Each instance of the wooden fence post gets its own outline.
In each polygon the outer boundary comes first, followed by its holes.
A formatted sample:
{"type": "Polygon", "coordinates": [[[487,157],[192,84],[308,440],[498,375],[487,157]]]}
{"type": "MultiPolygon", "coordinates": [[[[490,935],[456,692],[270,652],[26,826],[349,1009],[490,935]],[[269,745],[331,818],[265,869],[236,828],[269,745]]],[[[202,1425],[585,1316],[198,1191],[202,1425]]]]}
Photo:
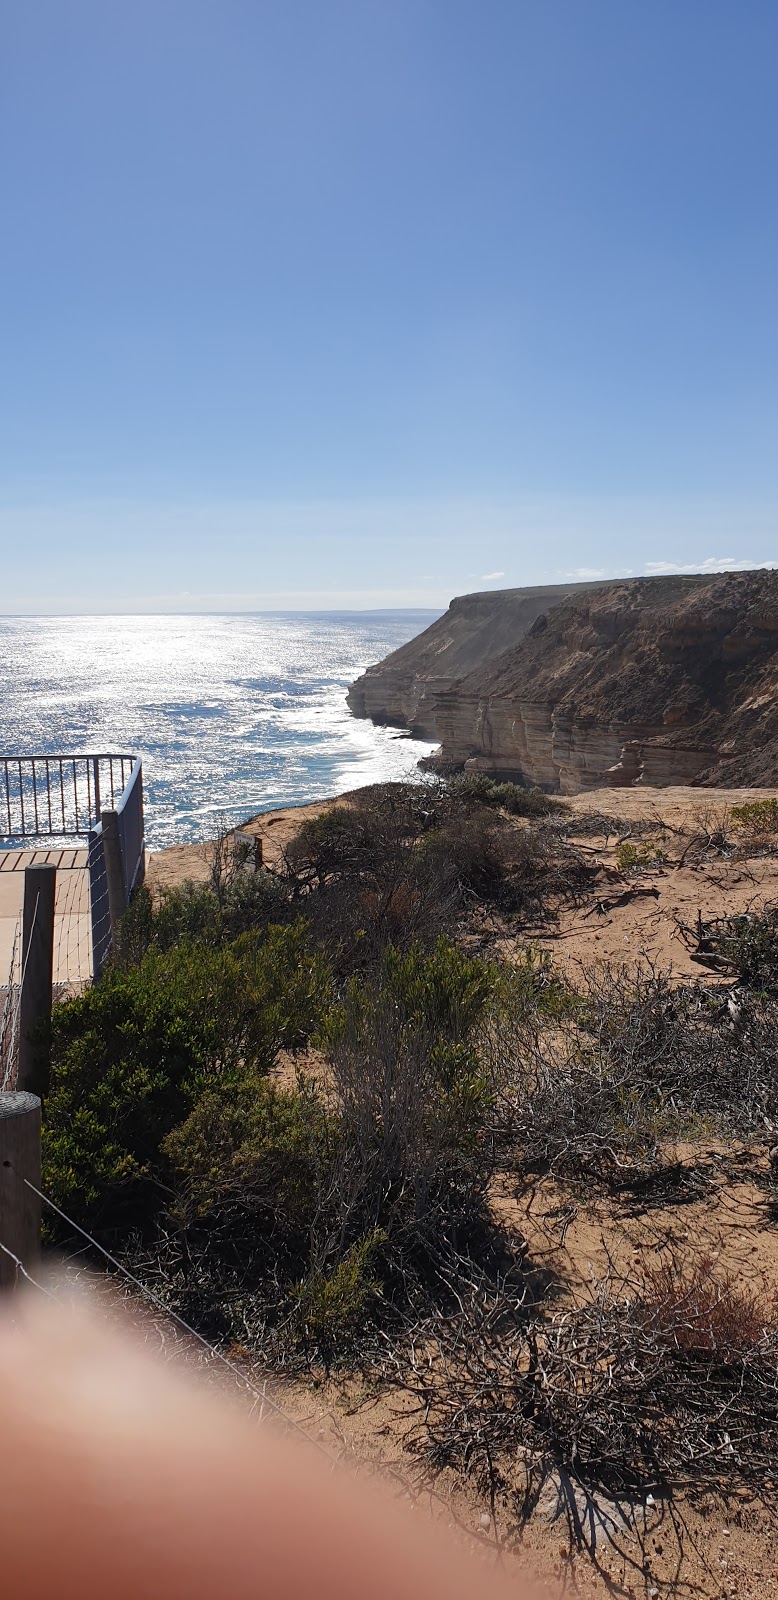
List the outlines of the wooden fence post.
{"type": "Polygon", "coordinates": [[[50,1028],[52,997],[56,868],[50,864],[25,868],[22,947],[22,976],[19,1023],[19,1061],[17,1077],[18,1089],[43,1097],[48,1089],[50,1065],[50,1028]]]}
{"type": "Polygon", "coordinates": [[[119,822],[118,813],[114,810],[103,810],[101,814],[102,832],[108,900],[111,940],[112,949],[116,952],[120,922],[128,904],[126,892],[119,831],[119,822]]]}
{"type": "Polygon", "coordinates": [[[38,1096],[25,1092],[0,1092],[0,1242],[6,1248],[0,1251],[0,1290],[23,1287],[24,1277],[12,1256],[32,1275],[36,1273],[40,1252],[40,1217],[41,1203],[38,1195],[25,1182],[25,1178],[39,1190],[41,1181],[41,1102],[38,1096]]]}

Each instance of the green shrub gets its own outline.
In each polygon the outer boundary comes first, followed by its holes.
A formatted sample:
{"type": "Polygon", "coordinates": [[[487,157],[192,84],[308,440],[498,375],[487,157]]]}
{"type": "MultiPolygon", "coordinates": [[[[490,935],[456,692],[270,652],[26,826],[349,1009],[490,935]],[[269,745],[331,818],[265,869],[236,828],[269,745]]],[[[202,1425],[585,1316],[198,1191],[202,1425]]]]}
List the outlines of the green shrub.
{"type": "Polygon", "coordinates": [[[192,941],[213,946],[229,942],[244,932],[261,929],[284,920],[288,898],[279,879],[269,872],[239,872],[218,893],[211,885],[188,882],[174,888],[164,888],[153,895],[145,884],[139,889],[122,921],[120,937],[120,960],[126,964],[137,963],[150,947],[164,953],[179,944],[192,941]]]}
{"type": "Polygon", "coordinates": [[[577,1012],[581,999],[568,985],[555,968],[552,955],[547,951],[528,945],[513,962],[501,964],[496,970],[494,984],[487,1016],[490,1024],[496,1019],[509,1019],[512,1027],[525,1023],[533,1027],[541,1027],[577,1012]]]}
{"type": "Polygon", "coordinates": [[[138,966],[109,968],[97,984],[53,1010],[52,1089],[47,1103],[44,1136],[45,1177],[51,1197],[78,1221],[120,1228],[141,1222],[161,1206],[166,1172],[159,1148],[169,1131],[186,1116],[205,1087],[248,1067],[259,1073],[269,1070],[281,1047],[300,1045],[321,1022],[329,1000],[329,979],[325,962],[308,948],[305,924],[245,935],[221,949],[189,942],[160,955],[151,949],[138,966]]]}
{"type": "Polygon", "coordinates": [[[617,847],[616,856],[619,869],[623,873],[632,872],[647,871],[664,863],[665,857],[661,850],[655,845],[650,843],[637,844],[630,840],[622,840],[617,847]]]}
{"type": "Polygon", "coordinates": [[[363,1038],[367,1051],[375,1041],[376,1030],[385,1029],[391,1016],[393,1031],[398,1030],[403,1043],[421,1044],[429,1056],[435,1079],[442,1089],[461,1088],[463,1076],[469,1080],[472,1068],[479,1076],[471,1043],[495,980],[491,968],[469,957],[441,937],[429,955],[417,944],[403,952],[391,947],[385,951],[377,983],[354,978],[348,987],[345,1003],[332,1009],[324,1039],[330,1050],[336,1047],[350,1028],[363,1038]]]}
{"type": "Polygon", "coordinates": [[[560,828],[542,825],[542,818],[563,806],[541,794],[475,777],[456,783],[381,784],[359,792],[349,805],[334,808],[305,823],[285,854],[289,899],[304,907],[314,938],[326,946],[340,978],[376,967],[388,945],[406,949],[415,943],[432,948],[439,937],[455,934],[464,909],[477,901],[497,906],[504,915],[549,915],[555,904],[578,894],[596,868],[563,838],[560,828]],[[503,803],[540,819],[537,827],[517,828],[504,813],[503,803]],[[482,790],[491,804],[482,804],[482,790]]]}
{"type": "Polygon", "coordinates": [[[374,1274],[375,1256],[386,1238],[381,1229],[373,1229],[367,1236],[354,1242],[330,1272],[315,1268],[297,1287],[294,1294],[298,1317],[306,1344],[315,1346],[328,1364],[337,1350],[365,1318],[371,1303],[381,1292],[381,1281],[374,1274]]]}
{"type": "Polygon", "coordinates": [[[458,904],[471,899],[494,901],[504,896],[514,843],[514,829],[499,816],[480,806],[467,814],[455,815],[422,839],[418,847],[419,862],[442,883],[448,878],[456,884],[458,904]]]}
{"type": "Polygon", "coordinates": [[[265,1025],[271,1020],[277,1042],[276,1048],[296,1049],[304,1045],[320,1027],[332,999],[330,969],[324,954],[313,947],[306,922],[300,918],[286,927],[272,926],[263,932],[244,933],[229,946],[228,954],[235,963],[235,1001],[237,1010],[265,1025]]]}
{"type": "Polygon", "coordinates": [[[331,1064],[338,1111],[340,1169],[336,1189],[340,1225],[346,1238],[363,1237],[375,1226],[384,1229],[389,1240],[439,1242],[456,1219],[477,1212],[488,1168],[482,1138],[490,1094],[478,1051],[478,1030],[494,981],[491,970],[440,939],[430,955],[417,944],[404,952],[388,949],[375,976],[350,982],[343,1002],[332,1012],[324,1041],[331,1064]]]}
{"type": "Polygon", "coordinates": [[[510,781],[501,782],[482,774],[467,774],[449,779],[449,791],[459,800],[476,802],[491,807],[499,808],[511,814],[530,818],[564,814],[571,809],[563,802],[545,794],[537,787],[527,788],[510,781]]]}
{"type": "Polygon", "coordinates": [[[767,799],[736,805],[731,808],[731,820],[737,831],[763,844],[774,839],[778,832],[778,799],[768,797],[767,799]]]}
{"type": "Polygon", "coordinates": [[[320,1036],[331,1065],[321,1082],[300,1078],[296,1090],[282,1089],[256,1073],[238,1068],[217,1082],[207,1080],[185,1118],[167,1133],[162,1150],[174,1195],[170,1213],[186,1240],[181,1259],[195,1263],[193,1298],[185,1303],[192,1314],[217,1303],[223,1327],[274,1324],[276,1338],[292,1338],[330,1360],[365,1320],[389,1273],[401,1278],[418,1249],[445,1249],[459,1223],[472,1224],[481,1204],[490,1163],[487,1141],[482,1137],[489,1097],[478,1053],[479,1028],[494,982],[492,971],[440,940],[429,955],[418,944],[405,951],[387,949],[371,978],[353,979],[323,1022],[320,1036]]]}
{"type": "Polygon", "coordinates": [[[434,859],[419,849],[419,842],[436,821],[435,796],[426,811],[419,796],[422,785],[385,785],[352,806],[335,808],[306,823],[287,848],[286,857],[292,900],[304,907],[315,939],[327,949],[340,976],[372,967],[388,944],[406,945],[416,940],[429,944],[452,924],[462,897],[453,862],[441,855],[434,859]]]}
{"type": "Polygon", "coordinates": [[[195,1096],[198,1076],[206,1070],[213,1046],[214,1025],[212,1015],[197,1013],[180,970],[164,969],[157,958],[147,958],[141,967],[127,970],[109,969],[98,984],[54,1009],[52,1033],[52,1088],[46,1104],[43,1136],[44,1186],[55,1201],[80,1222],[92,1224],[132,1222],[160,1204],[157,1157],[160,1140],[185,1113],[195,1096]]]}
{"type": "Polygon", "coordinates": [[[206,1088],[184,1122],[167,1135],[162,1150],[175,1172],[178,1196],[176,1211],[182,1221],[211,1218],[227,1210],[238,1211],[304,1232],[310,1225],[315,1202],[316,1146],[326,1135],[326,1115],[310,1095],[282,1089],[253,1072],[243,1070],[226,1084],[206,1088]]]}
{"type": "Polygon", "coordinates": [[[714,924],[709,934],[708,941],[711,951],[723,959],[735,975],[750,989],[769,995],[778,994],[778,909],[766,905],[761,912],[747,912],[722,919],[718,927],[714,924]]]}
{"type": "Polygon", "coordinates": [[[299,874],[295,887],[297,894],[310,885],[322,886],[345,873],[351,876],[368,865],[371,842],[369,836],[369,822],[362,811],[343,806],[338,806],[306,820],[287,847],[287,858],[299,874]]]}

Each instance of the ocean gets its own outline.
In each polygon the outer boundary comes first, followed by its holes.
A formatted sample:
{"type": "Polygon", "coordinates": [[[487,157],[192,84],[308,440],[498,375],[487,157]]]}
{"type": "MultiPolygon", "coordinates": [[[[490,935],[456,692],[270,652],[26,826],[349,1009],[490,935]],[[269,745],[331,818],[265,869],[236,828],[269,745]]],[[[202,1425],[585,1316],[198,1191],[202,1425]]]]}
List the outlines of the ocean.
{"type": "Polygon", "coordinates": [[[432,746],[351,716],[344,699],[348,684],[366,668],[427,627],[439,612],[388,611],[367,613],[183,615],[0,618],[0,754],[127,752],[143,757],[147,844],[151,849],[212,837],[222,818],[233,824],[263,810],[328,796],[377,781],[407,777],[432,746]]]}

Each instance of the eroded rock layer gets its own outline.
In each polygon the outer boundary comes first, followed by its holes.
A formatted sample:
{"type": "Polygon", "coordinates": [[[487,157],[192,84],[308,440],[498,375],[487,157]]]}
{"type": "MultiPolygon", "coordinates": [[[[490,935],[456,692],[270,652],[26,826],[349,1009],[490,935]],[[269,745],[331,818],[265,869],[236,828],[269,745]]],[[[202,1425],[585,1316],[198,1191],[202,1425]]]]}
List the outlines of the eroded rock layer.
{"type": "MultiPolygon", "coordinates": [[[[535,615],[509,647],[486,654],[496,630],[490,630],[487,613],[490,601],[504,626],[511,625],[500,595],[464,597],[479,602],[471,648],[485,651],[474,667],[447,682],[444,672],[424,678],[422,651],[416,659],[416,675],[399,688],[403,663],[395,667],[398,700],[381,720],[396,720],[440,739],[439,763],[514,777],[564,794],[604,786],[706,783],[769,784],[778,781],[778,573],[760,571],[713,576],[633,579],[572,593],[551,592],[554,604],[542,611],[541,591],[518,591],[526,602],[522,622],[533,608],[535,615]]],[[[381,667],[370,670],[354,689],[364,694],[364,715],[381,680],[381,667]],[[376,690],[363,690],[369,678],[376,690]]],[[[433,665],[430,635],[452,634],[453,609],[419,640],[433,665]]],[[[467,629],[468,609],[463,600],[454,621],[462,633],[467,629]]],[[[462,637],[449,646],[449,660],[463,657],[462,637]]],[[[384,707],[391,702],[391,675],[383,692],[384,707]]]]}
{"type": "Polygon", "coordinates": [[[446,613],[424,631],[365,672],[349,689],[346,700],[355,716],[407,728],[419,737],[437,738],[436,701],[458,680],[496,658],[523,638],[536,619],[575,594],[587,592],[593,584],[571,584],[470,594],[453,599],[446,613]]]}

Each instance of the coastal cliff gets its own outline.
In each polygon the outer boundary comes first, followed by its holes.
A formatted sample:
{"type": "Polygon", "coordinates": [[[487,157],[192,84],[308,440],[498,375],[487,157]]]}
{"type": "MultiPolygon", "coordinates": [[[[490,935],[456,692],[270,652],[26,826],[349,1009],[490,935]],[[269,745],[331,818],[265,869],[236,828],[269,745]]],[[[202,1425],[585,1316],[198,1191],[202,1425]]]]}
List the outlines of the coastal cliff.
{"type": "Polygon", "coordinates": [[[444,615],[413,639],[370,668],[349,688],[346,701],[355,716],[406,728],[418,737],[434,739],[438,736],[436,710],[438,698],[461,679],[492,661],[523,638],[538,618],[572,596],[596,588],[598,583],[576,583],[561,585],[473,593],[453,599],[444,615]]]}
{"type": "Polygon", "coordinates": [[[384,665],[383,720],[398,721],[441,742],[430,764],[508,776],[568,795],[595,787],[703,783],[774,784],[778,770],[778,573],[760,571],[727,575],[633,579],[571,591],[509,591],[502,595],[464,597],[424,635],[360,679],[351,694],[364,696],[365,715],[379,699],[384,665]],[[448,662],[463,659],[470,606],[477,621],[466,648],[484,651],[477,664],[446,681],[444,672],[422,676],[448,649],[448,662]],[[500,628],[509,629],[516,594],[522,594],[521,631],[510,646],[495,650],[488,614],[490,601],[500,628]],[[422,646],[414,663],[408,660],[413,643],[422,646]]]}

